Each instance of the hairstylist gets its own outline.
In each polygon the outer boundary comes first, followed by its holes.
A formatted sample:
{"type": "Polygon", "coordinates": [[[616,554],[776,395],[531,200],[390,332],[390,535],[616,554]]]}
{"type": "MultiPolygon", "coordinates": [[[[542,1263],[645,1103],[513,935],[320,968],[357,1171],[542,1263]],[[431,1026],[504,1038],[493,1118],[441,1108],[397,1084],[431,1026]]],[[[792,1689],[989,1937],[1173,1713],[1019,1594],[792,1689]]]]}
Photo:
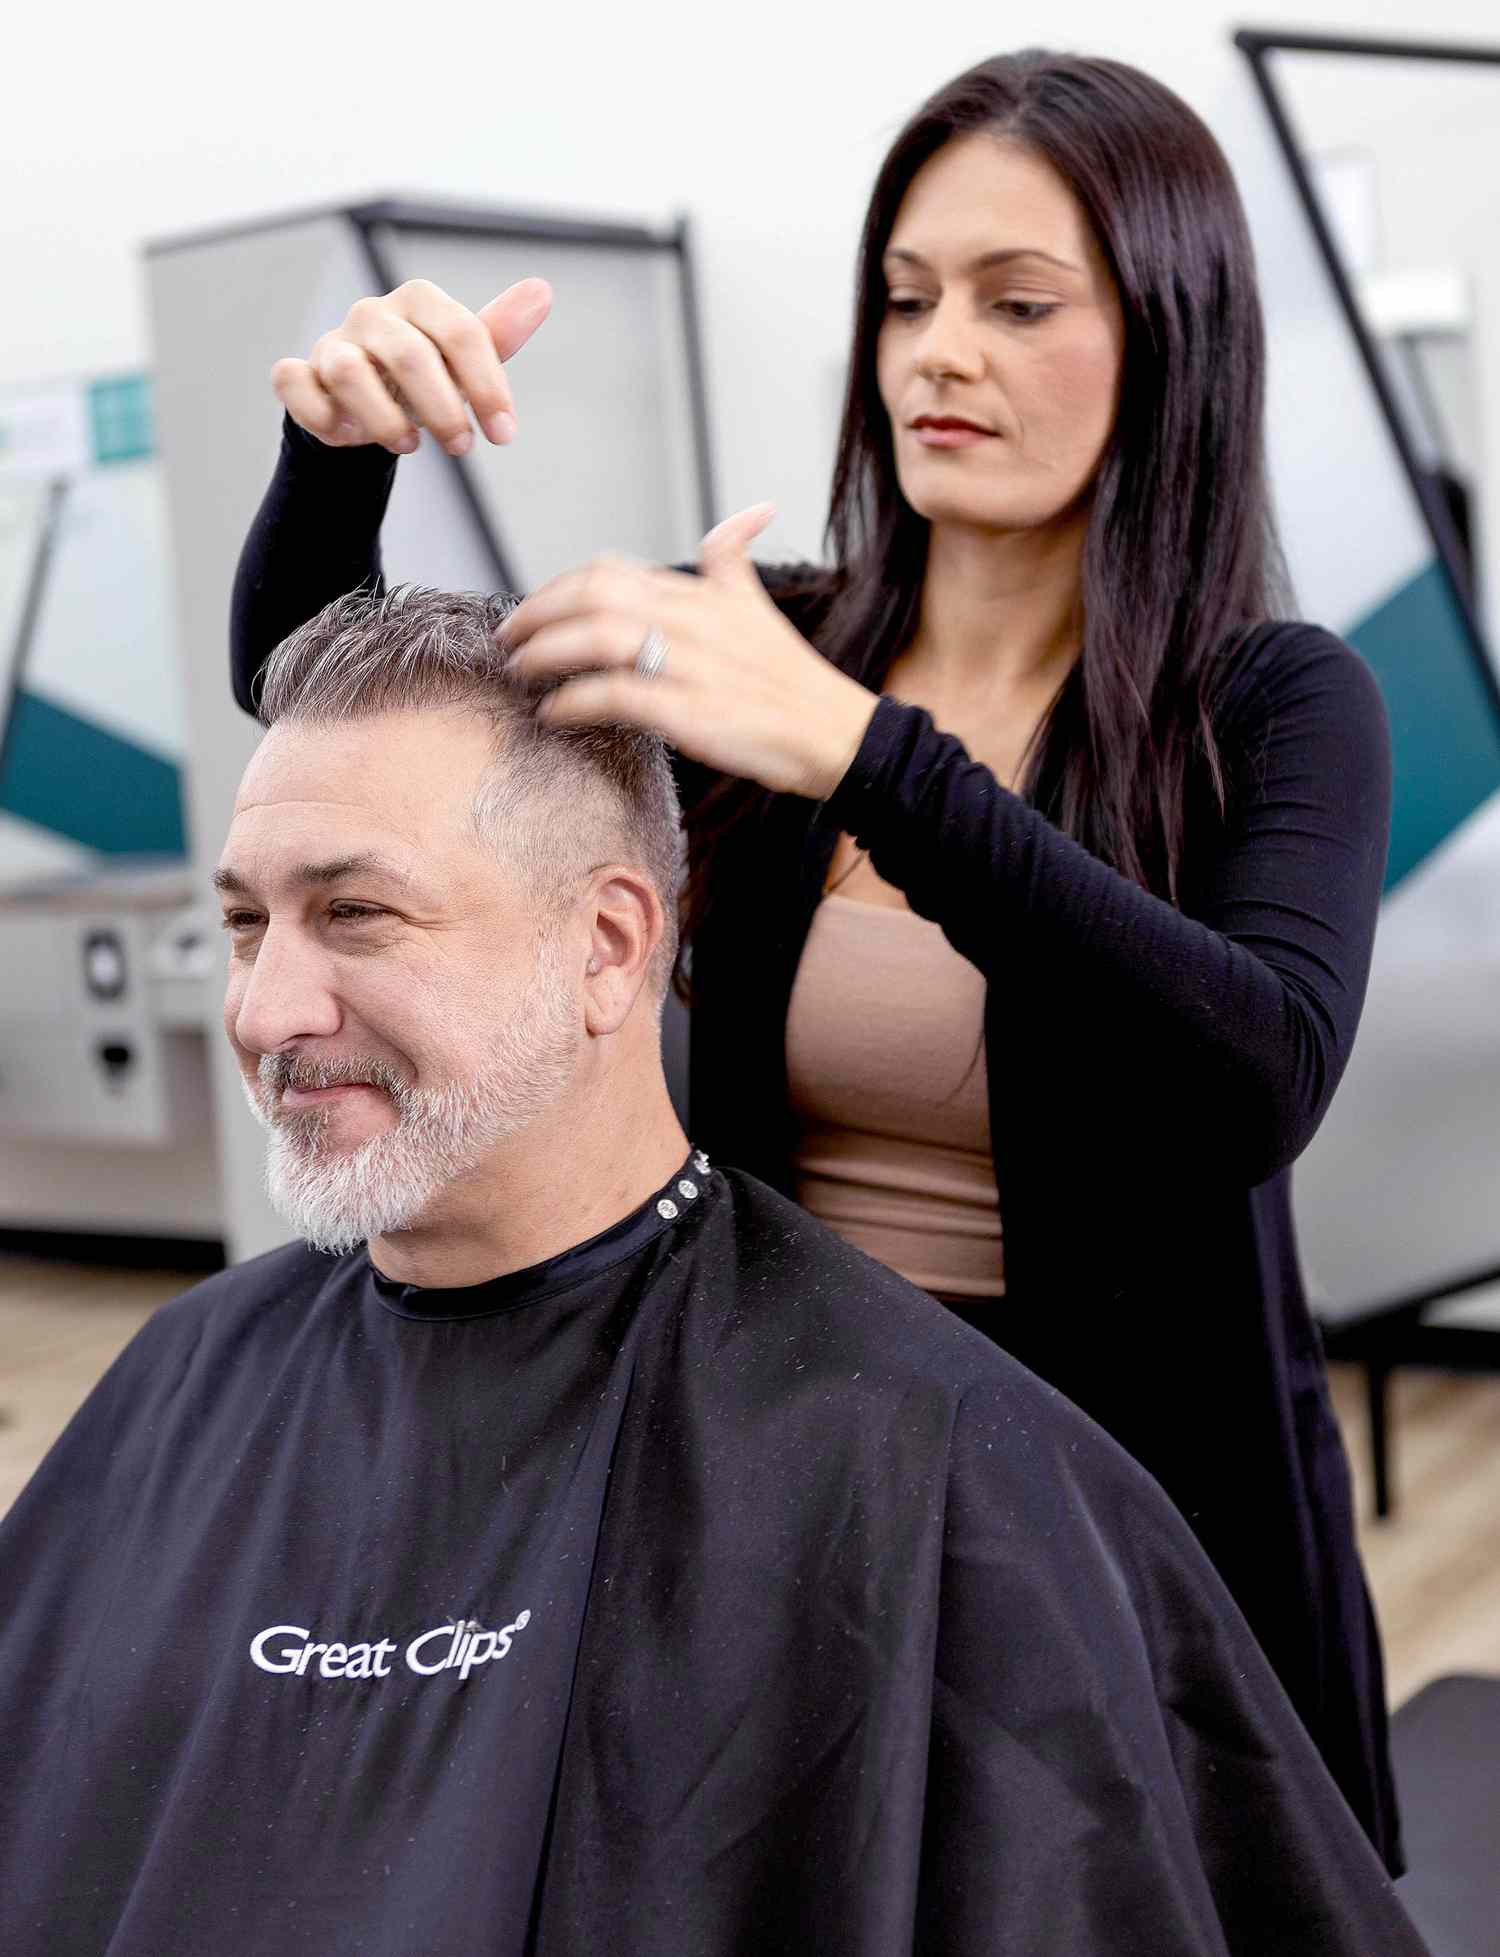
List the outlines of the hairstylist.
{"type": "MultiPolygon", "coordinates": [[[[766,516],[747,511],[705,540],[702,577],[607,560],[544,586],[508,622],[507,642],[538,682],[569,674],[539,710],[558,720],[619,719],[660,728],[684,759],[691,847],[692,1128],[705,1147],[775,1183],[969,1318],[1088,1411],[1158,1476],[1214,1558],[1349,1800],[1391,1865],[1399,1867],[1378,1643],[1355,1546],[1348,1477],[1294,1251],[1288,1170],[1318,1126],[1347,1059],[1364,995],[1390,809],[1388,735],[1372,678],[1343,643],[1284,616],[1262,461],[1263,331],[1247,230],[1228,166],[1199,118],[1148,76],[1111,62],[1032,53],[987,62],[940,90],[899,135],[877,178],[863,236],[851,371],[828,525],[833,568],[754,572],[743,550],[766,516]]],[[[248,542],[235,594],[234,679],[242,703],[276,640],[325,601],[379,572],[378,533],[395,461],[426,428],[451,448],[470,439],[466,401],[491,440],[514,432],[503,360],[544,315],[547,289],[527,281],[475,316],[426,285],[361,303],[306,361],[281,362],[275,382],[289,413],[281,463],[248,542]]]]}

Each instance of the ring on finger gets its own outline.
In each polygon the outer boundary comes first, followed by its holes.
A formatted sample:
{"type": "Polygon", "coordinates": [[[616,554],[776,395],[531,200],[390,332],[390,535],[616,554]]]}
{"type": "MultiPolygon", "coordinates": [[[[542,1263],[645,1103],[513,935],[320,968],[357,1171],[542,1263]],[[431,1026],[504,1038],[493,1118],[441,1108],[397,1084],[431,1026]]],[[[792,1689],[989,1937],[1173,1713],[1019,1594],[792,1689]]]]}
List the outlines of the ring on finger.
{"type": "Polygon", "coordinates": [[[664,666],[669,648],[666,637],[654,626],[645,635],[636,657],[634,669],[637,676],[644,680],[649,680],[658,676],[664,666]]]}

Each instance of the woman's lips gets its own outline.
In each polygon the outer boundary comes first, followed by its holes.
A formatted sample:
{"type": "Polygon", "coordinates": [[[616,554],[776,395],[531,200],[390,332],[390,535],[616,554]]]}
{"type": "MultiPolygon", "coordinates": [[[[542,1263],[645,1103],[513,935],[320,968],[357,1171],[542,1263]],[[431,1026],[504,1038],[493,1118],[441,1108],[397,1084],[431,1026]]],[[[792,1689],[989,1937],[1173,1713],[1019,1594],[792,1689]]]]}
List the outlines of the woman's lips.
{"type": "Polygon", "coordinates": [[[955,448],[972,446],[995,438],[990,432],[970,425],[956,422],[926,423],[914,426],[911,432],[922,445],[934,448],[955,448]]]}

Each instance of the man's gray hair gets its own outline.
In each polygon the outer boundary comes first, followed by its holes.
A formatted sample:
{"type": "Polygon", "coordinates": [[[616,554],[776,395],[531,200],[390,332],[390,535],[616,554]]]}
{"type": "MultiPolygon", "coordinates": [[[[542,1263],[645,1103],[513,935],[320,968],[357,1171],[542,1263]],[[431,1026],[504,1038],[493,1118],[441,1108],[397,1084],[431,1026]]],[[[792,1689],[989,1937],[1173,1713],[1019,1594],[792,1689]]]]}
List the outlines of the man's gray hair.
{"type": "Polygon", "coordinates": [[[510,673],[509,657],[492,636],[516,602],[508,597],[436,590],[408,584],[375,594],[360,590],[332,603],[278,644],[262,671],[257,694],[257,716],[267,728],[280,721],[339,722],[391,711],[469,707],[493,720],[497,743],[496,761],[481,781],[475,804],[475,831],[509,862],[517,863],[543,901],[557,901],[594,867],[609,861],[633,862],[647,871],[658,890],[668,922],[653,973],[659,999],[670,980],[677,942],[677,889],[681,857],[681,816],[665,743],[654,734],[615,724],[578,729],[547,727],[532,712],[540,692],[510,673]]]}

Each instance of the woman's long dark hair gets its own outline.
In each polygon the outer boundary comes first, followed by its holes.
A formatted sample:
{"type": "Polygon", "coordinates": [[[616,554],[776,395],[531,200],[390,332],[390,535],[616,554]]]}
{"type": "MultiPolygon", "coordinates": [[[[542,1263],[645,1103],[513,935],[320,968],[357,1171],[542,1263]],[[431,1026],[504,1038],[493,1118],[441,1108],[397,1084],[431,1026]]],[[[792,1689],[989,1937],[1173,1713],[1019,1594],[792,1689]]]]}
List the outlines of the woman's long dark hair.
{"type": "MultiPolygon", "coordinates": [[[[1046,813],[1067,833],[1136,883],[1176,900],[1189,786],[1200,769],[1222,803],[1224,789],[1211,719],[1225,654],[1248,627],[1285,606],[1284,576],[1272,520],[1263,459],[1264,335],[1248,228],[1228,164],[1208,128],[1176,95],[1143,73],[1120,63],[1034,50],[988,60],[951,81],[920,108],[897,137],[877,176],[861,237],[853,343],[826,536],[832,568],[813,581],[820,649],[841,669],[876,691],[917,625],[930,528],[899,490],[890,424],[878,389],[875,352],[887,294],[881,263],[900,206],[916,174],[951,139],[986,131],[1044,157],[1076,195],[1107,261],[1123,309],[1124,343],[1118,414],[1093,484],[1082,566],[1083,650],[1029,758],[1023,793],[1047,783],[1046,813]]],[[[764,798],[743,784],[725,784],[699,813],[684,930],[689,939],[707,910],[716,844],[764,798]]]]}

